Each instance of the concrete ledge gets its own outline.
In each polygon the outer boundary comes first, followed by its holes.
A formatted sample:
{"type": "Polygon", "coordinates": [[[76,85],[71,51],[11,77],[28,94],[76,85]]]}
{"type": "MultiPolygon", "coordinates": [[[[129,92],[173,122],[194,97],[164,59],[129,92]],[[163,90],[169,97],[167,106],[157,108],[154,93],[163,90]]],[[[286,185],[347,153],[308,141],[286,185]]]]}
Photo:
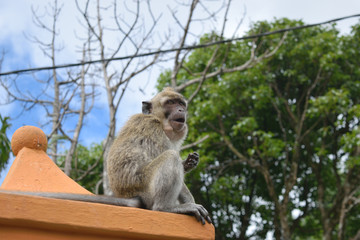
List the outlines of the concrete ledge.
{"type": "Polygon", "coordinates": [[[192,239],[214,239],[214,227],[210,224],[202,225],[191,216],[151,211],[135,208],[111,206],[107,205],[54,199],[5,193],[0,193],[0,239],[79,239],[192,239]]]}

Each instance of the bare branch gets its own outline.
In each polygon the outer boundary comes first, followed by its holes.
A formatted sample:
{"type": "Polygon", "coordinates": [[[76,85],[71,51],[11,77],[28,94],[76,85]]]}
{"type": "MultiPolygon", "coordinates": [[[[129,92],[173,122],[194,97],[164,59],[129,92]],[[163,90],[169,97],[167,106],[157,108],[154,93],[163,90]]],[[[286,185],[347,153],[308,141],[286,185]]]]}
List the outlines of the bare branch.
{"type": "MultiPolygon", "coordinates": [[[[182,48],[184,46],[187,36],[192,19],[193,14],[197,4],[200,1],[198,0],[193,0],[191,4],[190,10],[186,25],[185,25],[182,38],[181,39],[179,46],[179,48],[182,48]]],[[[176,82],[176,78],[179,71],[183,63],[179,61],[181,50],[178,50],[176,53],[175,57],[174,68],[172,72],[171,79],[171,85],[174,89],[177,85],[176,82]]]]}
{"type": "Polygon", "coordinates": [[[264,54],[258,57],[255,57],[255,48],[252,49],[250,59],[242,65],[236,67],[230,68],[219,68],[215,71],[207,74],[198,78],[192,79],[187,81],[180,85],[175,87],[174,89],[179,92],[180,92],[189,86],[199,82],[203,81],[203,78],[208,79],[216,76],[223,73],[230,73],[239,71],[243,71],[254,66],[255,65],[260,62],[267,58],[269,58],[273,56],[283,43],[285,39],[287,34],[284,34],[283,36],[277,45],[271,52],[267,53],[264,54]]]}
{"type": "Polygon", "coordinates": [[[181,147],[181,151],[194,147],[199,144],[203,142],[209,138],[209,135],[207,135],[197,141],[190,144],[185,145],[181,147]]]}
{"type": "MultiPolygon", "coordinates": [[[[194,98],[199,92],[203,84],[206,79],[206,75],[208,72],[212,64],[215,62],[217,54],[221,46],[217,44],[216,48],[213,53],[204,70],[202,74],[202,78],[199,83],[196,90],[194,91],[190,97],[189,96],[188,102],[191,102],[194,98]]],[[[230,8],[231,4],[231,0],[229,0],[227,5],[226,10],[224,15],[223,24],[221,31],[220,37],[223,38],[223,36],[225,29],[227,20],[228,12],[230,8]]],[[[226,61],[227,55],[226,53],[225,56],[222,61],[223,63],[226,61]]]]}

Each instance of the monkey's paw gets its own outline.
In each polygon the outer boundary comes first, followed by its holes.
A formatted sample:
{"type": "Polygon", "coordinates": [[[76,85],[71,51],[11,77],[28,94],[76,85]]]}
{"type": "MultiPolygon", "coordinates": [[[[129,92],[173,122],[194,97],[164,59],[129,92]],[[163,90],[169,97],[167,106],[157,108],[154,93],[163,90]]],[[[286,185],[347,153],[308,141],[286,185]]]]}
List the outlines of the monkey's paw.
{"type": "Polygon", "coordinates": [[[190,153],[187,158],[183,163],[184,168],[185,172],[187,172],[194,168],[198,165],[199,161],[199,154],[196,152],[192,152],[194,153],[190,153]]]}

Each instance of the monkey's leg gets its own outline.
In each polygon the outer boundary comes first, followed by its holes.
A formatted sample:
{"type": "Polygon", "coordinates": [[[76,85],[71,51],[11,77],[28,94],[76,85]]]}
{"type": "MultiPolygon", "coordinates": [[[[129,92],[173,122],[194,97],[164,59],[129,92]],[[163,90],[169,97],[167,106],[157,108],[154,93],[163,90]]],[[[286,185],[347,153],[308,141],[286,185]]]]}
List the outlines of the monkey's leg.
{"type": "Polygon", "coordinates": [[[183,183],[183,186],[178,199],[180,203],[195,203],[195,201],[190,191],[187,187],[185,183],[183,183]]]}
{"type": "MultiPolygon", "coordinates": [[[[198,209],[203,212],[203,214],[202,216],[210,223],[212,223],[212,221],[207,211],[202,205],[196,204],[195,203],[195,201],[191,193],[187,187],[185,183],[183,183],[183,186],[178,198],[179,202],[183,204],[183,205],[190,204],[194,204],[197,205],[198,209]]],[[[203,225],[204,223],[203,219],[201,219],[203,221],[203,225]]]]}
{"type": "Polygon", "coordinates": [[[166,151],[156,158],[149,164],[145,167],[144,172],[148,174],[149,192],[145,193],[141,197],[145,204],[149,209],[174,213],[191,214],[195,215],[198,221],[200,221],[205,225],[205,219],[209,222],[211,222],[209,215],[205,208],[198,204],[195,204],[191,194],[187,188],[188,193],[184,195],[187,199],[187,201],[193,201],[185,203],[178,204],[177,201],[184,187],[184,176],[182,164],[178,152],[171,150],[166,151]]]}
{"type": "Polygon", "coordinates": [[[148,190],[140,196],[148,209],[158,210],[161,211],[165,206],[172,205],[176,204],[177,199],[182,188],[183,176],[183,167],[177,152],[173,150],[169,150],[164,152],[152,161],[143,169],[143,173],[145,177],[144,182],[148,183],[148,190]]]}

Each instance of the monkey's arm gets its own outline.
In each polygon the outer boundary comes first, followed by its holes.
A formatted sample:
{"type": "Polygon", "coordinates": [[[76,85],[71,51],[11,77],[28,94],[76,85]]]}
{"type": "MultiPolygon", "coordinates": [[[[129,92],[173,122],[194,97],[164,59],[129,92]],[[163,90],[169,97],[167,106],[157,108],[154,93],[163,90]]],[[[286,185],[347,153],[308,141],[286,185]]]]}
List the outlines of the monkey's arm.
{"type": "Polygon", "coordinates": [[[140,199],[141,198],[128,198],[130,199],[107,196],[94,195],[78,194],[67,193],[37,192],[15,191],[0,190],[0,192],[21,195],[25,195],[38,196],[47,198],[51,198],[69,200],[79,201],[104,204],[120,206],[135,207],[139,208],[142,207],[142,203],[140,199]]]}
{"type": "Polygon", "coordinates": [[[197,166],[199,162],[199,154],[196,152],[192,152],[194,153],[190,153],[187,158],[183,161],[184,171],[185,173],[189,172],[197,166]]]}

